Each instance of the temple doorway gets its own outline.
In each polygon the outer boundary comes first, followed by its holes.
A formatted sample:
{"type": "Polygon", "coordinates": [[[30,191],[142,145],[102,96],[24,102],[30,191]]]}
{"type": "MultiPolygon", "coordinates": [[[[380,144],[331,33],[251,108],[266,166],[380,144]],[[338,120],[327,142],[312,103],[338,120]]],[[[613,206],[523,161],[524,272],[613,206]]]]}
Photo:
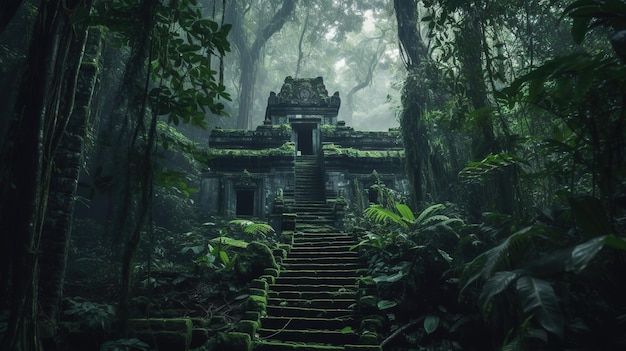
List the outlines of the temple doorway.
{"type": "Polygon", "coordinates": [[[254,216],[254,200],[255,190],[237,190],[236,209],[236,216],[254,216]]]}
{"type": "Polygon", "coordinates": [[[290,118],[290,122],[292,129],[292,141],[295,143],[297,154],[302,155],[319,155],[321,146],[320,137],[320,117],[299,117],[297,118],[290,118]]]}
{"type": "Polygon", "coordinates": [[[297,151],[300,151],[300,155],[314,155],[313,142],[313,129],[308,128],[306,129],[302,128],[297,131],[297,151]]]}

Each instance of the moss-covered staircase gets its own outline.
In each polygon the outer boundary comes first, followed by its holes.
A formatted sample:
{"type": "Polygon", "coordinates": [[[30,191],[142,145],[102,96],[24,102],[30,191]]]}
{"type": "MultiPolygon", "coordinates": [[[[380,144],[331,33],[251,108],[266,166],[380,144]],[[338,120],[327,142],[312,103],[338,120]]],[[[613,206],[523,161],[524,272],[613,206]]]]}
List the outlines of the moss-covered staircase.
{"type": "Polygon", "coordinates": [[[348,248],[355,243],[351,237],[335,229],[333,209],[325,202],[323,176],[316,157],[298,157],[296,164],[296,184],[294,209],[297,214],[296,229],[288,255],[283,259],[279,277],[269,287],[266,310],[267,316],[261,319],[261,326],[257,331],[259,339],[254,349],[264,351],[301,350],[381,350],[379,345],[370,344],[356,333],[359,328],[360,318],[353,312],[353,307],[357,302],[357,281],[359,265],[357,254],[348,248]]]}

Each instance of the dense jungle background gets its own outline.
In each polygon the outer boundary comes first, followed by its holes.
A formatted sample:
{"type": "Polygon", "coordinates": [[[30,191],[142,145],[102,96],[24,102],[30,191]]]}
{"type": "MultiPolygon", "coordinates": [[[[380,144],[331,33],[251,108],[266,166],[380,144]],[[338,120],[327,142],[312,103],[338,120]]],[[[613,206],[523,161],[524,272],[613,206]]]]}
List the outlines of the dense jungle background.
{"type": "MultiPolygon", "coordinates": [[[[340,118],[356,129],[382,130],[399,127],[404,145],[411,196],[402,196],[380,186],[376,203],[367,208],[349,207],[345,227],[361,240],[356,247],[378,289],[383,350],[626,350],[626,307],[624,273],[626,266],[626,3],[622,0],[322,0],[318,1],[274,0],[241,1],[229,0],[5,0],[0,3],[0,262],[0,341],[3,350],[148,350],[152,347],[129,333],[129,318],[188,316],[212,323],[213,330],[228,331],[240,320],[249,282],[258,275],[258,256],[246,256],[245,246],[274,247],[281,241],[270,227],[258,220],[207,217],[197,210],[199,176],[207,161],[207,137],[211,127],[251,129],[262,123],[268,92],[278,91],[285,77],[324,77],[327,89],[342,94],[340,118]]],[[[215,350],[207,336],[192,349],[215,350]]]]}

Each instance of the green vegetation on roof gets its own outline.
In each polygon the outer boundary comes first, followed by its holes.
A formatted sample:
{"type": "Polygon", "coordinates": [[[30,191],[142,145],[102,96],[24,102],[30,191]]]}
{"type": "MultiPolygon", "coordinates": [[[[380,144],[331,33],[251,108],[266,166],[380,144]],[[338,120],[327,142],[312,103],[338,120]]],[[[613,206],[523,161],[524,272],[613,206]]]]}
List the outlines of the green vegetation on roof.
{"type": "Polygon", "coordinates": [[[277,148],[261,149],[209,149],[208,152],[209,156],[216,157],[232,156],[237,157],[259,157],[282,156],[293,156],[295,152],[295,144],[292,142],[287,142],[277,148]]]}
{"type": "Polygon", "coordinates": [[[404,158],[404,150],[362,150],[351,148],[345,148],[337,146],[334,144],[330,143],[323,145],[323,152],[326,157],[341,156],[345,156],[357,158],[404,158]]]}

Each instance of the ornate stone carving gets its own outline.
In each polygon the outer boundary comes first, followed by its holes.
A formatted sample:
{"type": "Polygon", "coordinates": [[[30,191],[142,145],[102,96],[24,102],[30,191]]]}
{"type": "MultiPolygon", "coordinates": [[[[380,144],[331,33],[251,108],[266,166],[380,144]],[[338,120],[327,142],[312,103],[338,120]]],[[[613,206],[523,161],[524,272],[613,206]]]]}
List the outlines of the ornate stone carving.
{"type": "Polygon", "coordinates": [[[268,98],[268,104],[266,109],[265,120],[272,121],[273,124],[281,124],[288,123],[287,117],[296,115],[311,116],[322,118],[322,124],[334,124],[339,110],[341,101],[339,96],[339,92],[335,92],[332,96],[329,96],[324,84],[322,77],[310,78],[295,78],[287,76],[279,93],[271,92],[268,98]]]}
{"type": "Polygon", "coordinates": [[[268,105],[279,104],[286,104],[308,106],[324,106],[339,103],[339,93],[337,92],[330,98],[328,92],[325,88],[322,77],[312,78],[294,78],[287,76],[280,92],[277,95],[272,91],[268,100],[268,105]]]}

